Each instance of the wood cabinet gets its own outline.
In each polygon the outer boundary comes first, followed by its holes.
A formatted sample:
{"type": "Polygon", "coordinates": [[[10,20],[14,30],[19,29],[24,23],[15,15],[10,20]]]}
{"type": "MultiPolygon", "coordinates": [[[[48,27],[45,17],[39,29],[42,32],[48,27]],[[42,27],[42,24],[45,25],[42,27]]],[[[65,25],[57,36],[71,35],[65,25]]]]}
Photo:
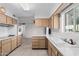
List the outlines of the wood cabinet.
{"type": "Polygon", "coordinates": [[[63,56],[56,47],[52,44],[50,44],[52,43],[48,41],[48,55],[51,56],[63,56]]]}
{"type": "Polygon", "coordinates": [[[52,28],[54,29],[54,18],[53,15],[50,19],[49,17],[49,26],[47,27],[52,28]]]}
{"type": "Polygon", "coordinates": [[[0,43],[0,57],[1,55],[1,50],[2,46],[1,45],[1,40],[0,43]]]}
{"type": "Polygon", "coordinates": [[[2,14],[0,14],[0,23],[2,24],[6,24],[6,15],[2,14]]]}
{"type": "Polygon", "coordinates": [[[11,49],[11,39],[5,39],[7,40],[2,40],[2,55],[6,55],[10,53],[11,49]]]}
{"type": "Polygon", "coordinates": [[[48,20],[50,20],[49,27],[55,29],[59,29],[60,23],[60,19],[59,21],[60,18],[58,13],[57,15],[50,16],[52,17],[48,20]]]}
{"type": "Polygon", "coordinates": [[[0,14],[0,24],[3,25],[3,24],[7,25],[11,25],[16,24],[16,20],[11,18],[11,17],[8,16],[3,14],[0,14]]]}
{"type": "Polygon", "coordinates": [[[57,52],[58,52],[56,48],[52,45],[51,46],[52,52],[52,56],[57,56],[57,52]]]}
{"type": "Polygon", "coordinates": [[[58,50],[57,56],[63,56],[58,50]]]}
{"type": "Polygon", "coordinates": [[[48,42],[48,55],[51,56],[52,54],[52,50],[50,42],[48,42]]]}
{"type": "Polygon", "coordinates": [[[49,23],[49,22],[47,18],[39,18],[35,20],[35,25],[38,26],[44,27],[48,27],[49,23]]]}
{"type": "Polygon", "coordinates": [[[5,12],[5,8],[0,6],[0,14],[5,14],[6,10],[5,12]]]}
{"type": "Polygon", "coordinates": [[[42,36],[35,36],[33,37],[32,38],[32,48],[47,48],[47,46],[46,37],[42,36]]]}
{"type": "Polygon", "coordinates": [[[7,17],[7,24],[13,25],[12,24],[12,18],[8,16],[7,17]]]}
{"type": "Polygon", "coordinates": [[[54,29],[59,29],[59,15],[57,14],[58,15],[54,15],[54,29]]]}
{"type": "Polygon", "coordinates": [[[17,44],[19,47],[22,43],[22,36],[18,36],[18,38],[17,42],[18,40],[17,44]]]}
{"type": "MultiPolygon", "coordinates": [[[[0,56],[4,56],[7,55],[11,52],[17,47],[18,47],[18,44],[17,46],[18,42],[19,42],[19,45],[23,44],[21,42],[21,41],[18,41],[17,37],[18,36],[16,36],[2,40],[0,40],[0,56]]],[[[20,35],[20,37],[21,37],[21,36],[20,35]]]]}
{"type": "Polygon", "coordinates": [[[14,19],[12,19],[12,24],[17,24],[17,21],[14,19]]]}
{"type": "Polygon", "coordinates": [[[37,39],[33,39],[32,37],[32,48],[39,48],[39,40],[37,39]]]}
{"type": "Polygon", "coordinates": [[[39,48],[45,48],[45,39],[39,39],[39,48]]]}
{"type": "Polygon", "coordinates": [[[13,37],[12,40],[12,50],[14,50],[17,46],[17,37],[13,37]]]}

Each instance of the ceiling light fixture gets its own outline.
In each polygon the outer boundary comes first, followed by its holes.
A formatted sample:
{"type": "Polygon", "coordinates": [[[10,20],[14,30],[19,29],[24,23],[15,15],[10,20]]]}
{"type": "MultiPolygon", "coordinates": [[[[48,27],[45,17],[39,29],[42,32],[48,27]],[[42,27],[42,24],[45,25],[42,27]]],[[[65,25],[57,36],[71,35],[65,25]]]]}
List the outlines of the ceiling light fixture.
{"type": "Polygon", "coordinates": [[[28,3],[22,3],[20,4],[24,11],[25,10],[27,10],[25,11],[30,10],[29,5],[28,3]]]}

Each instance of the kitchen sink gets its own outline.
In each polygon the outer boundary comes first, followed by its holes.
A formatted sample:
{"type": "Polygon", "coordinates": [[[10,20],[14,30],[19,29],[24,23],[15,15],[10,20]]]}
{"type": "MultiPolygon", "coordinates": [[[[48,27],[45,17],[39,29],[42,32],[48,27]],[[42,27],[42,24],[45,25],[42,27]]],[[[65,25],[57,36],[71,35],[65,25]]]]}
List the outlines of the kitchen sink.
{"type": "Polygon", "coordinates": [[[67,47],[75,48],[79,48],[79,47],[76,42],[73,41],[73,44],[71,41],[67,41],[67,39],[62,40],[69,46],[67,47]]]}

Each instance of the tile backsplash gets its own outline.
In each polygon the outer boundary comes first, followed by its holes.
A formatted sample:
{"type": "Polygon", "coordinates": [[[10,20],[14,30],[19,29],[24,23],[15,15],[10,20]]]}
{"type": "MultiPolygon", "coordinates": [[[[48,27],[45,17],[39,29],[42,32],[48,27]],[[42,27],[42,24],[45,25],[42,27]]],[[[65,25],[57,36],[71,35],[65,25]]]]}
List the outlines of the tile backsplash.
{"type": "Polygon", "coordinates": [[[10,34],[8,33],[8,29],[9,28],[5,27],[0,26],[0,37],[8,36],[10,34]]]}
{"type": "Polygon", "coordinates": [[[0,37],[3,37],[11,35],[16,35],[17,34],[16,29],[17,31],[17,26],[7,27],[0,26],[0,37]]]}

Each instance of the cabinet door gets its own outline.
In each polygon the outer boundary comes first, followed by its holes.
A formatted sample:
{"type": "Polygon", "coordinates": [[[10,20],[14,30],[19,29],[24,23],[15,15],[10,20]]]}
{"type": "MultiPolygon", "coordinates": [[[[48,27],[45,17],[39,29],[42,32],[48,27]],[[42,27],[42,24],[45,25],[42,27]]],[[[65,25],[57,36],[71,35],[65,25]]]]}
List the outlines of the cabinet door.
{"type": "Polygon", "coordinates": [[[14,50],[17,46],[17,40],[15,36],[13,39],[12,37],[12,50],[14,50]]]}
{"type": "Polygon", "coordinates": [[[48,19],[40,18],[42,19],[36,19],[35,21],[35,25],[37,26],[46,27],[50,24],[49,23],[48,19]]]}
{"type": "Polygon", "coordinates": [[[59,15],[54,15],[54,29],[58,29],[59,27],[59,15]]]}
{"type": "Polygon", "coordinates": [[[19,47],[22,43],[22,37],[20,36],[18,36],[18,45],[19,47]]]}
{"type": "Polygon", "coordinates": [[[12,24],[12,18],[8,16],[7,17],[7,24],[13,25],[12,24]]]}
{"type": "Polygon", "coordinates": [[[39,48],[39,43],[38,39],[32,39],[32,48],[39,48]]]}
{"type": "Polygon", "coordinates": [[[0,23],[5,24],[6,24],[6,15],[2,14],[0,14],[0,23]]]}
{"type": "Polygon", "coordinates": [[[54,28],[54,17],[52,16],[49,20],[49,28],[54,28]]]}
{"type": "Polygon", "coordinates": [[[52,56],[57,56],[57,52],[56,48],[52,47],[52,56]]]}
{"type": "Polygon", "coordinates": [[[6,40],[2,40],[2,55],[6,55],[10,53],[11,51],[11,39],[4,39],[6,40]]]}
{"type": "Polygon", "coordinates": [[[49,39],[45,38],[45,48],[48,49],[48,40],[49,39]]]}
{"type": "Polygon", "coordinates": [[[5,14],[6,10],[5,12],[5,8],[0,6],[0,14],[5,14]]]}
{"type": "Polygon", "coordinates": [[[63,56],[58,50],[57,55],[58,56],[63,56]]]}
{"type": "Polygon", "coordinates": [[[14,19],[12,19],[12,24],[16,24],[18,22],[14,19]]]}
{"type": "Polygon", "coordinates": [[[45,48],[45,39],[39,39],[39,48],[45,48]]]}
{"type": "Polygon", "coordinates": [[[51,56],[52,54],[52,49],[49,41],[48,44],[48,55],[51,56]]]}
{"type": "Polygon", "coordinates": [[[1,49],[2,45],[1,47],[1,40],[0,43],[0,57],[1,55],[2,47],[1,49]]]}

